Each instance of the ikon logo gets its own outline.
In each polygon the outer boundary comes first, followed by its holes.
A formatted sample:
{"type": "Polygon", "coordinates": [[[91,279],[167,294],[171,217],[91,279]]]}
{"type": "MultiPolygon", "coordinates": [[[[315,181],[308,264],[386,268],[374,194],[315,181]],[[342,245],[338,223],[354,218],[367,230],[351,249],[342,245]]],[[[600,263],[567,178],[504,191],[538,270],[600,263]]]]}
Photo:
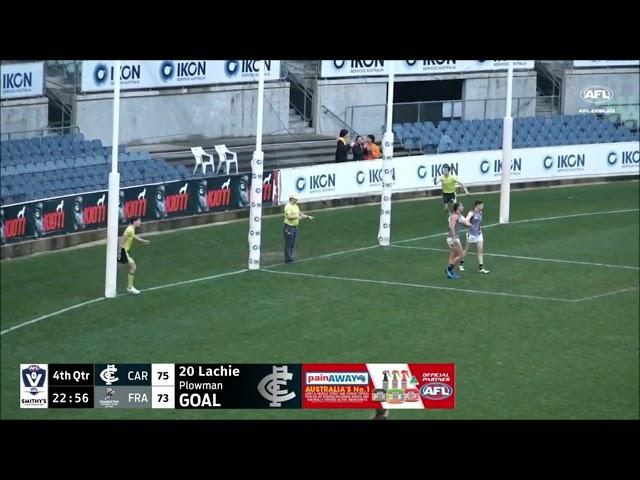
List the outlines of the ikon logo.
{"type": "Polygon", "coordinates": [[[596,105],[607,102],[613,99],[614,95],[613,90],[607,87],[601,86],[594,86],[590,87],[585,87],[580,93],[580,95],[585,101],[596,105]]]}

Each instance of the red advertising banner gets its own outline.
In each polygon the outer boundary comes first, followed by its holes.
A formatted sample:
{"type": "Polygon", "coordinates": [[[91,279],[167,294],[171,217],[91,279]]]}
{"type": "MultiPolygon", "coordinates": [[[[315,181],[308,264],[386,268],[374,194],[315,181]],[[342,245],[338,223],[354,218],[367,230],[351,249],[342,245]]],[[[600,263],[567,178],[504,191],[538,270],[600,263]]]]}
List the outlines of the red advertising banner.
{"type": "Polygon", "coordinates": [[[424,409],[453,409],[455,405],[455,365],[451,363],[443,364],[419,364],[415,363],[403,364],[357,364],[302,364],[302,384],[303,408],[327,408],[336,409],[347,408],[424,409]]]}

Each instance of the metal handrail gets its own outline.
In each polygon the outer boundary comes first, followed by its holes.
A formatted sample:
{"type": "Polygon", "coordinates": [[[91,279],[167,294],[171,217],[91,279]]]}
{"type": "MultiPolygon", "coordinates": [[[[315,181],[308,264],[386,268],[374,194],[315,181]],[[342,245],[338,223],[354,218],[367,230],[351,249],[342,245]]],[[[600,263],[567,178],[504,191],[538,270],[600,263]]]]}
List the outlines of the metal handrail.
{"type": "MultiPolygon", "coordinates": [[[[488,99],[471,99],[467,100],[457,99],[416,102],[398,102],[393,104],[393,108],[404,108],[406,113],[408,107],[415,107],[415,121],[420,121],[420,115],[421,107],[440,105],[451,104],[452,108],[455,103],[462,103],[462,116],[465,116],[464,109],[468,108],[468,105],[483,105],[483,109],[482,118],[487,118],[487,110],[496,102],[504,102],[506,98],[490,98],[488,99]]],[[[352,125],[357,125],[357,118],[356,111],[368,108],[376,108],[380,109],[381,123],[383,123],[382,109],[386,112],[386,104],[371,104],[369,105],[353,105],[346,108],[346,118],[351,120],[352,125]]],[[[513,99],[513,107],[515,112],[515,116],[519,116],[521,111],[526,108],[531,106],[532,103],[540,100],[540,97],[521,97],[513,99]]],[[[558,105],[557,101],[557,97],[543,97],[550,98],[552,109],[558,105]]],[[[454,115],[452,111],[450,116],[444,115],[441,118],[456,118],[460,115],[454,115]]],[[[472,117],[476,119],[481,117],[472,117]]],[[[425,112],[426,108],[422,108],[425,112]]],[[[501,112],[500,118],[503,116],[501,112]]]]}
{"type": "MultiPolygon", "coordinates": [[[[302,108],[294,101],[290,102],[290,106],[301,116],[304,121],[309,122],[312,120],[311,112],[313,108],[309,108],[309,112],[307,112],[307,104],[313,105],[313,97],[309,94],[307,89],[297,83],[293,81],[290,81],[290,87],[292,87],[301,93],[303,97],[302,108]]],[[[290,92],[290,94],[294,92],[290,92]]]]}
{"type": "MultiPolygon", "coordinates": [[[[298,115],[300,115],[305,122],[312,122],[313,118],[313,95],[311,90],[306,87],[305,80],[307,72],[306,65],[302,70],[290,68],[288,62],[283,62],[287,68],[286,73],[288,73],[286,77],[290,84],[290,105],[298,115]],[[302,71],[302,76],[300,75],[300,71],[302,71]]],[[[314,78],[316,72],[314,72],[314,78]]]]}
{"type": "MultiPolygon", "coordinates": [[[[543,78],[545,80],[551,84],[551,96],[560,96],[562,90],[561,83],[552,72],[550,72],[547,66],[542,62],[536,62],[537,67],[536,70],[543,78]]],[[[537,89],[543,93],[544,95],[549,96],[549,92],[545,92],[541,85],[539,81],[538,84],[537,89]]]]}
{"type": "Polygon", "coordinates": [[[24,137],[23,138],[52,136],[44,133],[51,131],[55,131],[56,135],[62,134],[60,132],[64,133],[64,131],[69,130],[69,133],[75,134],[80,133],[79,127],[75,125],[67,127],[49,127],[45,128],[6,133],[2,132],[0,135],[1,140],[11,140],[11,135],[15,136],[19,135],[30,134],[36,132],[35,134],[24,137]]]}
{"type": "Polygon", "coordinates": [[[330,114],[335,119],[350,132],[356,135],[357,136],[361,136],[361,134],[355,130],[352,126],[348,124],[330,109],[324,105],[322,105],[321,108],[322,109],[324,114],[330,114]]]}

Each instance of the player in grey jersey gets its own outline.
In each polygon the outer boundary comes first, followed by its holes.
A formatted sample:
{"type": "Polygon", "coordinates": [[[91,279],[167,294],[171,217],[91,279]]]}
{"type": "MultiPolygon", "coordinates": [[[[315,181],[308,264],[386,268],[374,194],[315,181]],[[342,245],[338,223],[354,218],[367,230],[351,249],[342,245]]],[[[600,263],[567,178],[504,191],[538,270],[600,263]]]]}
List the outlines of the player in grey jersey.
{"type": "MultiPolygon", "coordinates": [[[[465,257],[471,243],[475,244],[477,248],[479,269],[478,271],[484,274],[488,274],[490,271],[484,268],[483,259],[483,236],[481,228],[483,214],[484,202],[480,200],[476,200],[474,206],[475,207],[468,212],[466,219],[470,226],[468,227],[466,239],[467,239],[464,251],[465,257]]],[[[463,260],[461,260],[459,264],[459,270],[464,271],[463,260]]]]}

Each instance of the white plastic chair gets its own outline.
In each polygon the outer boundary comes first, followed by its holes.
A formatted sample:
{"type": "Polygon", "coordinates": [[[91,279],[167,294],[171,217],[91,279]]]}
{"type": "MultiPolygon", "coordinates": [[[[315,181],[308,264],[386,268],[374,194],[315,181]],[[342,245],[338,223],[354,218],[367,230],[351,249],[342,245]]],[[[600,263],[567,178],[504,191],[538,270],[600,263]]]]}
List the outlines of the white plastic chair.
{"type": "Polygon", "coordinates": [[[222,145],[216,145],[215,148],[220,160],[216,174],[218,172],[224,163],[226,166],[226,174],[229,174],[230,166],[231,163],[235,164],[236,173],[238,173],[237,153],[230,151],[223,143],[222,145]],[[232,156],[228,159],[227,155],[232,156]]]}
{"type": "Polygon", "coordinates": [[[215,173],[215,164],[213,155],[208,154],[204,151],[202,147],[198,146],[199,147],[191,147],[191,150],[196,160],[196,164],[194,168],[193,174],[195,174],[197,170],[198,166],[202,165],[202,171],[205,175],[207,165],[211,165],[212,169],[212,173],[215,173]],[[210,161],[203,161],[203,156],[206,156],[210,158],[210,161]]]}

